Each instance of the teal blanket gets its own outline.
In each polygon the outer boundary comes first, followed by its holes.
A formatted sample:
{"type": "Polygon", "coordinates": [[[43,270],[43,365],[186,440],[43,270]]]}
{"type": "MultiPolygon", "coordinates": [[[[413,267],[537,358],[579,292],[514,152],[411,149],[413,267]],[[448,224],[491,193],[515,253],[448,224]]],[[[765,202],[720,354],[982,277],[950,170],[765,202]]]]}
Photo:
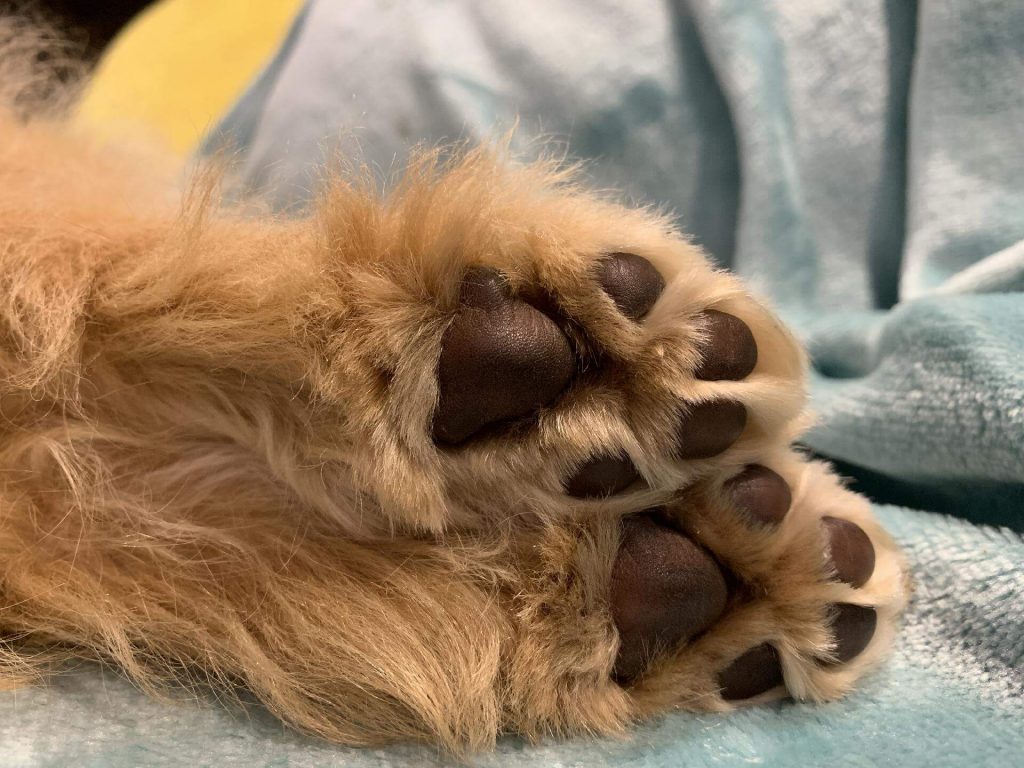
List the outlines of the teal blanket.
{"type": "MultiPolygon", "coordinates": [[[[346,0],[309,2],[279,52],[208,141],[211,151],[229,141],[238,150],[244,182],[271,194],[283,208],[303,206],[330,151],[357,152],[385,173],[398,168],[411,143],[490,137],[518,119],[523,149],[537,134],[566,141],[570,155],[588,158],[595,183],[622,188],[632,199],[669,205],[711,255],[769,297],[805,340],[813,354],[813,406],[821,418],[806,440],[809,449],[833,460],[881,505],[877,511],[910,554],[917,591],[893,659],[848,700],[824,707],[784,704],[723,717],[670,716],[643,728],[629,742],[585,742],[528,747],[510,739],[480,765],[598,765],[1007,766],[1020,764],[1024,737],[1024,334],[1024,5],[1017,0],[544,0],[346,0]]],[[[209,707],[166,706],[143,700],[118,680],[84,668],[47,689],[0,696],[2,765],[432,765],[444,762],[426,749],[359,751],[331,748],[286,732],[256,709],[244,716],[209,707]]]]}

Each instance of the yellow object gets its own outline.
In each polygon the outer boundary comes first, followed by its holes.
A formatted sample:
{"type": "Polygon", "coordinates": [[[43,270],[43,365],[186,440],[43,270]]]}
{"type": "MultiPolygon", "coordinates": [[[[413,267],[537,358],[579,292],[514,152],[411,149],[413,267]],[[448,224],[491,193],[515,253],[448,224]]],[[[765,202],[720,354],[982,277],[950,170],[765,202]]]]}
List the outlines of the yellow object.
{"type": "Polygon", "coordinates": [[[118,35],[104,54],[79,107],[77,119],[107,138],[143,133],[164,140],[175,151],[187,155],[234,102],[277,49],[302,4],[302,0],[162,0],[148,8],[118,35]]]}

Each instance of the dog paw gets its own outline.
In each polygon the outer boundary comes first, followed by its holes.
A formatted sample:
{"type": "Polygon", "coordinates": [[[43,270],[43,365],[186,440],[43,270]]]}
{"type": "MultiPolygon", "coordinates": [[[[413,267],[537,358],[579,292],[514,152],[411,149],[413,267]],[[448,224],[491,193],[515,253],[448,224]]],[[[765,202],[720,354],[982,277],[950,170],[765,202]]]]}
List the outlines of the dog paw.
{"type": "Polygon", "coordinates": [[[532,581],[536,594],[520,598],[525,636],[545,639],[525,642],[524,659],[548,658],[549,666],[533,673],[539,700],[570,699],[568,692],[587,686],[598,708],[615,706],[624,690],[631,717],[676,708],[716,712],[785,696],[822,702],[842,695],[885,655],[909,592],[906,563],[888,535],[874,522],[868,502],[845,489],[825,466],[781,449],[736,472],[701,480],[665,505],[615,519],[584,522],[558,546],[541,547],[547,559],[539,570],[573,575],[532,581]],[[580,642],[590,646],[588,655],[579,651],[580,642]]]}
{"type": "Polygon", "coordinates": [[[713,269],[697,249],[652,215],[568,195],[554,196],[543,210],[520,205],[513,213],[498,213],[444,240],[447,251],[437,254],[439,234],[413,245],[405,268],[377,266],[373,292],[364,280],[338,342],[339,378],[360,389],[348,399],[369,400],[371,408],[350,410],[349,421],[366,415],[350,466],[373,468],[361,474],[371,496],[418,527],[477,524],[505,514],[555,516],[599,507],[622,511],[666,502],[677,490],[715,472],[738,470],[770,448],[788,444],[798,430],[804,402],[802,350],[780,323],[731,276],[713,269]],[[515,509],[499,502],[515,493],[515,509]]]}
{"type": "MultiPolygon", "coordinates": [[[[481,176],[479,167],[398,200],[374,229],[385,242],[359,243],[367,259],[344,258],[347,315],[334,328],[335,380],[366,408],[349,409],[347,419],[359,432],[347,458],[360,488],[400,525],[439,531],[501,529],[512,543],[515,562],[542,563],[511,591],[512,613],[519,628],[507,672],[517,727],[530,733],[533,723],[569,723],[575,710],[587,729],[676,706],[712,711],[785,694],[818,701],[839,696],[882,655],[908,592],[902,559],[863,499],[845,490],[823,467],[800,457],[790,447],[805,425],[805,357],[798,343],[766,307],[655,214],[612,205],[527,170],[481,176]]],[[[341,231],[327,241],[349,243],[341,231]]]]}
{"type": "MultiPolygon", "coordinates": [[[[634,494],[663,494],[716,467],[727,455],[736,461],[753,446],[762,447],[802,405],[797,352],[793,346],[762,361],[753,325],[773,350],[785,349],[787,340],[750,299],[740,294],[700,302],[700,293],[677,274],[671,284],[647,257],[631,252],[615,252],[580,258],[576,278],[518,280],[494,267],[471,267],[460,279],[457,306],[441,338],[437,377],[437,406],[431,420],[431,435],[453,477],[464,467],[473,467],[471,483],[460,484],[459,498],[472,499],[474,486],[531,488],[533,494],[563,508],[568,500],[621,500],[634,494]]],[[[705,290],[713,291],[720,276],[710,275],[705,290]]]]}

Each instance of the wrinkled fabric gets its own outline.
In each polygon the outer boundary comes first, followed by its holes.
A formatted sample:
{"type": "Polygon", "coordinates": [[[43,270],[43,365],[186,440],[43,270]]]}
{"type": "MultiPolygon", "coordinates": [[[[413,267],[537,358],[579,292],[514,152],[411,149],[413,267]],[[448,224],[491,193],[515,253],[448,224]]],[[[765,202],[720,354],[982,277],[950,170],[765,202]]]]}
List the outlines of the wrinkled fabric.
{"type": "MultiPolygon", "coordinates": [[[[815,766],[1011,766],[1024,754],[1024,540],[1024,183],[1024,3],[992,0],[803,0],[486,0],[313,0],[296,21],[286,43],[207,142],[207,151],[233,147],[245,187],[267,193],[283,209],[300,209],[309,201],[333,152],[363,157],[384,176],[398,171],[412,144],[495,137],[518,121],[517,145],[529,154],[538,136],[564,142],[570,156],[587,158],[594,183],[623,189],[628,200],[667,205],[717,262],[738,272],[794,326],[813,352],[812,396],[820,419],[806,441],[815,452],[833,459],[873,497],[919,508],[876,507],[878,514],[908,552],[917,588],[893,657],[850,698],[824,707],[786,703],[723,716],[672,715],[644,726],[628,742],[589,741],[529,746],[507,739],[479,765],[652,766],[788,765],[815,766]]],[[[116,678],[87,667],[47,688],[0,695],[0,734],[5,766],[232,765],[444,765],[434,751],[413,747],[371,750],[335,749],[292,733],[255,708],[246,716],[216,707],[168,706],[145,699],[116,678]]]]}

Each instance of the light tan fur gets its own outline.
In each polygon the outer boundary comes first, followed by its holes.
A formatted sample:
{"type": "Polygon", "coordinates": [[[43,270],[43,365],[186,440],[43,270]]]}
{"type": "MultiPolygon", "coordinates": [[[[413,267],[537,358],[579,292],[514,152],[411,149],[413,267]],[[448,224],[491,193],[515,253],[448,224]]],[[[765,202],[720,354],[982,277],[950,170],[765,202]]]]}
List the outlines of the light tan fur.
{"type": "Polygon", "coordinates": [[[276,714],[304,731],[354,745],[417,738],[456,752],[488,748],[502,730],[543,735],[621,732],[633,719],[670,708],[729,710],[716,691],[715,672],[749,647],[771,639],[780,649],[791,694],[819,701],[841,695],[885,653],[906,596],[905,566],[865,502],[788,448],[806,422],[802,353],[788,331],[731,276],[715,271],[663,214],[624,207],[584,189],[555,163],[517,165],[492,148],[469,151],[449,163],[425,152],[386,196],[367,179],[333,173],[308,218],[281,218],[220,202],[215,172],[200,171],[180,202],[175,170],[156,158],[97,146],[58,120],[22,118],[7,109],[0,121],[0,686],[25,683],[64,659],[81,656],[111,662],[153,693],[172,683],[250,690],[276,714]],[[613,361],[579,382],[533,425],[442,451],[429,439],[441,338],[455,310],[460,276],[474,263],[499,267],[513,286],[544,286],[613,361]],[[759,587],[757,600],[733,606],[707,634],[660,660],[631,690],[610,679],[618,641],[607,602],[620,516],[661,504],[735,572],[759,587]],[[751,415],[738,445],[715,459],[685,463],[670,458],[679,403],[726,396],[741,400],[751,415]],[[742,382],[699,382],[692,379],[706,308],[725,309],[751,326],[761,352],[755,373],[742,382]],[[776,469],[794,489],[794,506],[780,531],[759,534],[737,520],[721,497],[721,482],[755,460],[776,469]],[[668,286],[643,325],[627,322],[592,279],[597,258],[616,249],[640,253],[658,267],[668,286]],[[879,556],[875,576],[859,591],[829,581],[818,520],[825,513],[854,519],[870,534],[879,556]],[[633,460],[646,482],[608,501],[571,501],[562,493],[562,480],[592,455],[622,448],[633,460]],[[827,605],[838,600],[878,606],[881,626],[867,652],[841,668],[817,667],[812,658],[828,653],[827,605]]]}

